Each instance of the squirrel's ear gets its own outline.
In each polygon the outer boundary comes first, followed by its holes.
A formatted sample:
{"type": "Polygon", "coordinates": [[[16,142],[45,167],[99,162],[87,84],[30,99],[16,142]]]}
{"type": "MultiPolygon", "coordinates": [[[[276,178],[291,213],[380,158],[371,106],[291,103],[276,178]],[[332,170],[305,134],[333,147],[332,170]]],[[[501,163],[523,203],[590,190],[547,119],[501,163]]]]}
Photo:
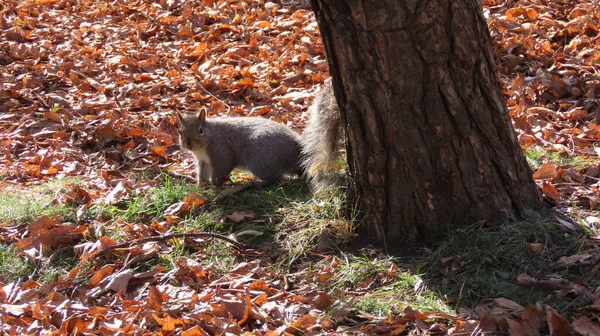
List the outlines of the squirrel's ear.
{"type": "Polygon", "coordinates": [[[180,111],[176,111],[177,119],[177,127],[181,129],[184,124],[184,118],[180,111]]]}
{"type": "Polygon", "coordinates": [[[206,120],[206,108],[201,108],[198,115],[198,118],[202,124],[204,124],[206,120]]]}

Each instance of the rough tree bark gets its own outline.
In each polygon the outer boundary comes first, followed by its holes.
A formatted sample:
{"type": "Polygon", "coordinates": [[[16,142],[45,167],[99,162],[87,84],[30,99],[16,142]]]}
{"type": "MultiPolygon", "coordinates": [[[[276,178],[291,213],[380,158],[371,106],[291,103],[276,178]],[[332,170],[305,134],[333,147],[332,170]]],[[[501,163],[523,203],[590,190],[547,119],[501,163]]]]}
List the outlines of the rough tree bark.
{"type": "Polygon", "coordinates": [[[364,212],[367,234],[393,248],[411,247],[431,242],[447,231],[449,225],[466,225],[481,221],[496,222],[518,217],[542,208],[538,189],[532,179],[530,170],[514,133],[492,57],[489,33],[479,0],[311,0],[325,46],[337,100],[347,129],[349,168],[357,201],[364,212]]]}

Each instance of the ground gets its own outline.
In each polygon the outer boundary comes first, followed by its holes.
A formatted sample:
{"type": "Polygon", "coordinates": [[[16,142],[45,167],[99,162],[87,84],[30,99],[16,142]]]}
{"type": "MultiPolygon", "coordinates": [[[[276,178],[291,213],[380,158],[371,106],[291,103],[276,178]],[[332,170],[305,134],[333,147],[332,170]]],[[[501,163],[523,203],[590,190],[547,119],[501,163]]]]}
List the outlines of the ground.
{"type": "Polygon", "coordinates": [[[217,0],[176,1],[6,0],[0,4],[0,148],[4,157],[0,164],[0,327],[6,334],[83,333],[206,335],[227,333],[284,334],[469,334],[501,332],[516,335],[600,334],[600,271],[598,197],[600,120],[597,103],[600,78],[597,70],[600,57],[598,26],[600,11],[591,1],[483,1],[497,63],[515,129],[546,202],[557,209],[552,219],[534,218],[493,228],[477,222],[459,230],[448,230],[448,239],[416,256],[388,256],[384,246],[353,247],[359,214],[345,202],[343,189],[312,196],[303,180],[291,179],[272,189],[239,189],[251,176],[237,170],[224,190],[193,184],[193,161],[177,144],[175,110],[191,114],[206,106],[212,117],[261,116],[282,122],[301,133],[308,104],[329,74],[317,26],[307,1],[217,0]]]}

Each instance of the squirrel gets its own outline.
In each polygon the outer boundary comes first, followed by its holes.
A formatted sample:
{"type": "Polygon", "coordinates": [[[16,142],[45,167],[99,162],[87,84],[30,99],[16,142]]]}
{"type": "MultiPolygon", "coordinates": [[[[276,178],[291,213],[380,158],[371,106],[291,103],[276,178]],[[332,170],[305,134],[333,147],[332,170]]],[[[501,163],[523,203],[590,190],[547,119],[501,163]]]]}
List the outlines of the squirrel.
{"type": "Polygon", "coordinates": [[[229,179],[230,172],[235,168],[245,168],[268,185],[279,182],[285,174],[299,175],[303,172],[300,162],[301,140],[298,134],[282,124],[266,119],[258,117],[241,117],[222,119],[207,119],[206,110],[202,109],[196,116],[185,116],[177,112],[179,140],[182,147],[192,152],[195,160],[197,173],[197,182],[207,181],[214,186],[220,186],[229,179]]]}
{"type": "Polygon", "coordinates": [[[179,138],[182,147],[193,153],[197,171],[197,182],[208,181],[211,185],[218,186],[229,180],[229,173],[235,168],[246,168],[268,185],[279,182],[285,174],[306,176],[314,192],[318,192],[332,184],[336,177],[335,163],[345,135],[340,120],[340,115],[330,79],[316,96],[308,110],[309,118],[302,137],[284,125],[259,117],[240,117],[216,120],[206,118],[206,110],[202,109],[197,116],[185,116],[177,112],[179,138]]]}
{"type": "Polygon", "coordinates": [[[342,149],[345,139],[345,131],[341,123],[339,109],[336,100],[331,79],[329,79],[318,93],[308,110],[309,118],[302,137],[302,143],[301,164],[304,170],[314,192],[318,192],[333,184],[337,177],[335,166],[335,162],[339,157],[340,149],[342,149]]]}

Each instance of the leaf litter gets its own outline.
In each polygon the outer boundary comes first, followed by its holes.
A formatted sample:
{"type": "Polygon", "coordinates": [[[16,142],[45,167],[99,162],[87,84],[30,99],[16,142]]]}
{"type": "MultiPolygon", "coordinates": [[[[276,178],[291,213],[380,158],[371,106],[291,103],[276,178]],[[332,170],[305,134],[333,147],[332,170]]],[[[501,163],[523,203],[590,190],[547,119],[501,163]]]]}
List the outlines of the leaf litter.
{"type": "MultiPolygon", "coordinates": [[[[506,332],[512,335],[567,334],[596,335],[600,327],[597,319],[583,313],[570,322],[547,305],[522,306],[503,297],[454,315],[404,308],[401,315],[366,316],[356,311],[345,295],[321,289],[335,280],[341,265],[335,261],[305,273],[307,280],[298,288],[290,288],[286,278],[267,266],[270,258],[262,252],[234,248],[239,264],[224,274],[215,265],[183,256],[175,258],[171,268],[147,262],[173,252],[177,245],[193,246],[198,256],[209,254],[205,243],[219,237],[174,234],[174,227],[208,200],[195,192],[163,211],[164,221],[123,224],[130,229],[119,241],[105,235],[103,218],[90,219],[84,215],[89,206],[118,204],[157,185],[155,179],[134,179],[134,173],[152,170],[192,177],[193,161],[178,150],[174,110],[193,112],[206,105],[213,115],[231,116],[240,115],[265,116],[301,130],[308,100],[328,76],[324,49],[308,1],[286,2],[205,0],[199,1],[77,1],[5,1],[0,5],[0,148],[4,157],[0,164],[3,188],[18,190],[55,178],[80,177],[80,184],[67,186],[54,203],[78,208],[75,224],[58,217],[43,216],[25,225],[0,227],[0,242],[14,245],[19,254],[35,265],[51,259],[60,249],[69,248],[76,252],[77,262],[65,276],[46,283],[19,279],[6,283],[0,275],[0,310],[3,332],[10,334],[85,333],[214,335],[219,334],[314,334],[340,332],[374,334],[468,334],[506,332]],[[170,239],[153,240],[159,234],[170,239]]],[[[595,163],[576,168],[547,161],[533,174],[547,202],[565,209],[574,204],[590,213],[584,221],[594,237],[600,237],[598,214],[600,113],[597,98],[600,82],[597,68],[600,61],[598,26],[600,11],[594,1],[482,1],[510,113],[522,147],[541,146],[564,157],[583,156],[595,163]]],[[[596,289],[550,276],[520,274],[516,281],[524,285],[550,287],[563,294],[576,293],[590,298],[589,311],[598,313],[600,304],[596,289]]],[[[597,249],[557,259],[555,269],[598,264],[597,249]]],[[[254,219],[253,211],[241,210],[222,217],[235,223],[254,219]]],[[[449,271],[460,271],[463,263],[461,256],[447,257],[449,271]]],[[[402,273],[397,264],[392,263],[385,277],[390,281],[402,273]]],[[[367,278],[355,290],[368,291],[375,279],[367,278]]],[[[570,222],[557,218],[569,230],[575,229],[570,222]]],[[[531,243],[533,253],[541,253],[541,247],[531,243]]]]}

